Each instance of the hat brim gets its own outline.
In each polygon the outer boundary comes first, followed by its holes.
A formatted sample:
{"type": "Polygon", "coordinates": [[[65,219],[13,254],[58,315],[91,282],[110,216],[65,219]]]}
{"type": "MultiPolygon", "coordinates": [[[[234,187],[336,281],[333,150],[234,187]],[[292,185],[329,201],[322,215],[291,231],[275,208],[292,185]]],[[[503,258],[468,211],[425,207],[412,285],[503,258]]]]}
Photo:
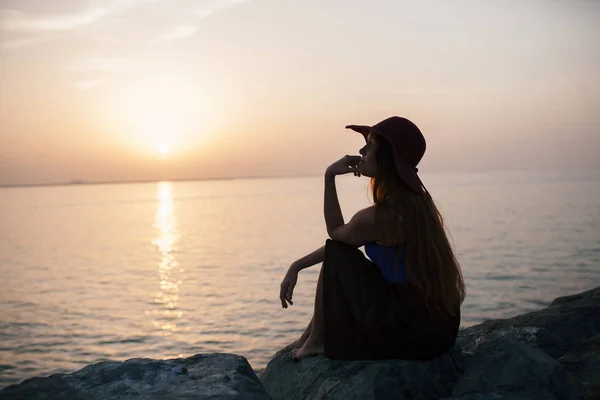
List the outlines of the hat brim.
{"type": "MultiPolygon", "coordinates": [[[[415,170],[415,168],[411,167],[403,158],[395,154],[395,163],[397,172],[403,182],[414,192],[421,195],[425,195],[425,190],[422,183],[415,170]]],[[[374,128],[370,126],[360,125],[347,125],[345,128],[353,130],[363,135],[366,142],[368,142],[368,137],[370,133],[374,131],[374,128]]],[[[392,149],[394,151],[393,146],[392,149]]]]}
{"type": "Polygon", "coordinates": [[[344,128],[349,129],[350,129],[362,134],[366,142],[367,140],[368,142],[368,137],[371,132],[374,129],[370,126],[358,125],[348,125],[344,128]]]}
{"type": "Polygon", "coordinates": [[[416,169],[412,167],[405,161],[400,157],[396,157],[396,168],[399,175],[401,179],[411,190],[420,195],[425,195],[425,191],[422,183],[420,179],[417,174],[416,169]]]}

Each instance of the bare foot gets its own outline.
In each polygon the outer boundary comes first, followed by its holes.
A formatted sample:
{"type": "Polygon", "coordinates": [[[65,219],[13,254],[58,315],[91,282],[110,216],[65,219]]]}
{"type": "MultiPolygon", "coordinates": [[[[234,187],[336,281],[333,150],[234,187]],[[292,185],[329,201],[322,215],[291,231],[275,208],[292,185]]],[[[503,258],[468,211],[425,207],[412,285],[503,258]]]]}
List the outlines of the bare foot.
{"type": "Polygon", "coordinates": [[[292,350],[292,358],[295,360],[299,360],[306,357],[315,356],[324,353],[324,347],[323,342],[312,339],[312,335],[304,344],[301,348],[292,350]]]}
{"type": "Polygon", "coordinates": [[[297,349],[303,346],[307,339],[307,338],[302,337],[288,345],[277,351],[277,353],[281,353],[291,351],[289,350],[297,349]]]}

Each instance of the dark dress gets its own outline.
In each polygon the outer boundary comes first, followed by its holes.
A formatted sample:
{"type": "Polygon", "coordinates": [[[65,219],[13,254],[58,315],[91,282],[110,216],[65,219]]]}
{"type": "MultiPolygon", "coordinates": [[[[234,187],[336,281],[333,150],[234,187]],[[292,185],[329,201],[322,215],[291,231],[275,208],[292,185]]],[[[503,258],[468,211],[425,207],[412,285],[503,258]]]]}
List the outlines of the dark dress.
{"type": "Polygon", "coordinates": [[[455,342],[460,322],[460,311],[454,317],[444,319],[428,312],[413,287],[408,283],[391,283],[385,280],[378,266],[372,262],[357,248],[337,241],[327,240],[323,267],[323,298],[325,321],[325,339],[324,352],[328,358],[349,360],[402,359],[422,360],[434,358],[450,348],[455,342]]]}

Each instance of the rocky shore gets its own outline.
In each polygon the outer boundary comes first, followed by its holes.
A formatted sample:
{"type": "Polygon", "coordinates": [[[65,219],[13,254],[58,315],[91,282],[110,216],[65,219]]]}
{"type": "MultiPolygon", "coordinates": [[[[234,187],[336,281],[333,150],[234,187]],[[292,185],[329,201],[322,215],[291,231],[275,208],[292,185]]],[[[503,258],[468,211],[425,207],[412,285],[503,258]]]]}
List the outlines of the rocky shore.
{"type": "Polygon", "coordinates": [[[277,353],[265,369],[257,376],[244,357],[231,354],[200,354],[188,358],[168,360],[134,359],[123,362],[102,362],[88,366],[76,372],[26,380],[20,384],[7,387],[0,391],[0,399],[71,399],[75,400],[124,399],[443,399],[470,400],[497,399],[538,399],[551,400],[600,399],[600,287],[586,292],[555,299],[548,308],[506,319],[492,320],[460,331],[456,344],[452,350],[436,359],[424,362],[395,360],[381,361],[337,361],[321,356],[294,362],[288,353],[277,353]]]}

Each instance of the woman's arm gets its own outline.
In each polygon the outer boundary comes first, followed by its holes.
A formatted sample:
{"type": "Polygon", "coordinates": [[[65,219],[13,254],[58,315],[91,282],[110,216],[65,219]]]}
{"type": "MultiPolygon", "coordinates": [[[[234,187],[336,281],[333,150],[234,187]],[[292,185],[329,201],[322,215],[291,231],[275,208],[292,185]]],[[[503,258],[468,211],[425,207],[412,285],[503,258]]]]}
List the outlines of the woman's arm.
{"type": "Polygon", "coordinates": [[[357,171],[357,164],[360,157],[352,156],[346,156],[328,167],[325,174],[324,205],[324,215],[328,234],[331,239],[359,247],[367,243],[375,241],[379,239],[375,223],[375,207],[373,206],[364,209],[356,213],[347,224],[345,224],[338,198],[335,182],[335,176],[357,171]]]}
{"type": "Polygon", "coordinates": [[[328,234],[331,238],[333,230],[344,225],[344,220],[338,198],[335,180],[335,174],[328,169],[325,174],[324,201],[324,216],[328,234]]]}
{"type": "Polygon", "coordinates": [[[358,166],[361,156],[355,156],[347,155],[332,164],[326,169],[325,176],[324,201],[324,213],[327,230],[330,237],[334,229],[345,224],[338,199],[335,183],[335,176],[350,173],[358,174],[358,166]]]}
{"type": "Polygon", "coordinates": [[[288,303],[293,305],[292,297],[294,288],[297,282],[299,270],[300,271],[311,266],[324,261],[325,246],[322,247],[292,263],[287,272],[280,286],[280,300],[283,308],[288,308],[288,303]]]}
{"type": "Polygon", "coordinates": [[[322,247],[303,257],[293,262],[290,267],[293,271],[298,272],[306,268],[313,266],[324,261],[325,247],[326,246],[322,246],[322,247]]]}

